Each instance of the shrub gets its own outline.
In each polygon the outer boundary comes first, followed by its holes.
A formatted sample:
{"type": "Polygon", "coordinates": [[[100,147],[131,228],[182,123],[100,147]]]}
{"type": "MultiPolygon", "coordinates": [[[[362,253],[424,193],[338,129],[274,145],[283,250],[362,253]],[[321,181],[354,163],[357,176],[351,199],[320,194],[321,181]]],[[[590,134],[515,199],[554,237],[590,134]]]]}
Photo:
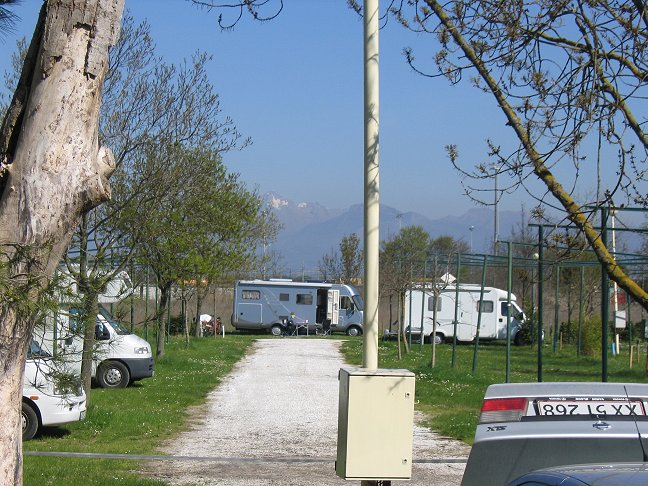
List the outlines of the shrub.
{"type": "Polygon", "coordinates": [[[589,317],[583,321],[582,336],[582,348],[581,346],[582,353],[588,356],[601,356],[602,323],[600,318],[595,318],[589,317]]]}

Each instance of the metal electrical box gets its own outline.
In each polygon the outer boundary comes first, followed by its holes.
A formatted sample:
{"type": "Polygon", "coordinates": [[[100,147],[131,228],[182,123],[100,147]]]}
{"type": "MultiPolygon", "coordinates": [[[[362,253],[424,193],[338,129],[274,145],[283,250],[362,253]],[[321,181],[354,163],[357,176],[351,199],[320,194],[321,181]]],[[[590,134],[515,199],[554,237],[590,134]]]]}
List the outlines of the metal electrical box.
{"type": "Polygon", "coordinates": [[[387,369],[369,370],[361,368],[342,368],[339,373],[339,400],[336,474],[344,479],[355,480],[407,480],[411,478],[415,376],[411,371],[399,369],[387,369]]]}

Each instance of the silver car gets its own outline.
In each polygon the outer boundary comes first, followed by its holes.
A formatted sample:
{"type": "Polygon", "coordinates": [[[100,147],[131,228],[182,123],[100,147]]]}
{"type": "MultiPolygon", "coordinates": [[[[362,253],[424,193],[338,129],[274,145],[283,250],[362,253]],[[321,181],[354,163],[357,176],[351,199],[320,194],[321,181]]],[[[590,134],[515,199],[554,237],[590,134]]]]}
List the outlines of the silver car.
{"type": "Polygon", "coordinates": [[[514,479],[533,470],[554,466],[591,463],[628,462],[648,462],[648,384],[613,383],[554,382],[550,383],[524,383],[491,385],[486,391],[472,449],[461,486],[505,485],[514,479]]]}

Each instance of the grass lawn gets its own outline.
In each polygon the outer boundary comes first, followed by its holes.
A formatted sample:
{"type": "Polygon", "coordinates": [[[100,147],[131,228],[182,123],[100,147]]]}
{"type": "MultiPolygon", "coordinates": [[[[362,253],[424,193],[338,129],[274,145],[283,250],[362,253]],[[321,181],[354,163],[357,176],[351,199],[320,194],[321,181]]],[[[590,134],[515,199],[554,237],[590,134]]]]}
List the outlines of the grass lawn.
{"type": "MultiPolygon", "coordinates": [[[[166,357],[156,362],[156,376],[143,380],[128,388],[111,390],[92,388],[86,421],[51,429],[24,444],[24,451],[62,451],[127,454],[156,454],[156,447],[183,427],[187,407],[203,403],[206,396],[230,371],[257,336],[227,335],[226,339],[214,338],[193,339],[187,348],[182,339],[172,339],[166,350],[166,357]]],[[[143,479],[136,474],[137,462],[112,459],[96,459],[52,457],[41,457],[24,455],[24,485],[153,485],[162,483],[143,479]]]]}
{"type": "MultiPolygon", "coordinates": [[[[412,349],[399,360],[395,340],[379,343],[379,368],[406,368],[416,374],[416,408],[429,416],[427,426],[444,435],[472,443],[483,396],[489,384],[506,382],[506,346],[501,343],[489,343],[481,346],[478,354],[476,373],[472,372],[474,347],[470,345],[457,345],[454,369],[452,365],[452,344],[444,344],[436,347],[436,368],[429,367],[431,359],[431,345],[412,344],[412,349]]],[[[574,347],[568,346],[553,353],[551,345],[544,345],[543,350],[543,381],[601,381],[601,358],[577,357],[574,347]]],[[[510,382],[537,382],[537,346],[511,346],[510,382]]],[[[627,351],[616,357],[608,356],[608,382],[645,382],[648,377],[645,371],[645,353],[641,362],[630,369],[627,351]]],[[[352,364],[362,364],[362,344],[360,340],[350,340],[342,348],[346,361],[352,364]]]]}
{"type": "MultiPolygon", "coordinates": [[[[258,336],[230,334],[224,339],[207,338],[193,339],[187,348],[182,339],[173,339],[167,347],[167,356],[156,363],[156,376],[142,381],[131,388],[114,390],[92,389],[86,421],[48,430],[44,434],[24,444],[24,451],[80,452],[131,454],[158,454],[157,448],[184,426],[187,408],[204,403],[205,397],[229,372],[258,336]]],[[[506,347],[499,343],[485,344],[479,349],[477,372],[472,374],[473,347],[466,345],[457,346],[455,368],[451,366],[452,346],[447,344],[437,346],[436,368],[430,368],[431,346],[414,344],[410,352],[398,360],[396,341],[380,342],[380,368],[404,368],[415,372],[417,408],[428,415],[428,426],[442,434],[468,442],[472,441],[484,391],[489,384],[505,382],[506,347]]],[[[108,459],[40,457],[25,455],[24,460],[24,485],[158,485],[163,483],[142,478],[137,474],[138,462],[108,459]]],[[[577,357],[571,346],[553,354],[551,346],[544,346],[543,381],[601,381],[600,358],[577,357]]],[[[511,382],[537,381],[536,347],[512,347],[511,366],[511,382]]],[[[627,353],[617,357],[610,357],[608,363],[609,381],[641,382],[646,380],[644,353],[641,363],[629,370],[627,353]]],[[[342,349],[348,364],[361,364],[362,338],[341,337],[345,342],[342,349]]]]}

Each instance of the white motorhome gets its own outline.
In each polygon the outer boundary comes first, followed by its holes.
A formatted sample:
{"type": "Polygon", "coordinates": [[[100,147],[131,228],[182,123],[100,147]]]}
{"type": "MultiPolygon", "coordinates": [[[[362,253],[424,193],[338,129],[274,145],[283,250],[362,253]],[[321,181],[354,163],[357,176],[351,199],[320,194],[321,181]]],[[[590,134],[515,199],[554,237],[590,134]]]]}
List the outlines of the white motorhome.
{"type": "Polygon", "coordinates": [[[480,311],[482,316],[479,325],[479,339],[494,340],[507,338],[507,317],[510,309],[510,339],[519,345],[521,336],[517,334],[525,318],[524,313],[517,304],[515,295],[511,294],[511,302],[509,307],[507,291],[492,287],[484,287],[482,300],[480,304],[481,285],[463,284],[458,288],[454,285],[449,285],[439,290],[436,300],[431,285],[406,291],[404,309],[404,324],[406,331],[417,337],[421,335],[421,324],[423,328],[423,336],[426,341],[431,342],[433,331],[435,305],[437,312],[436,343],[440,343],[447,339],[453,338],[455,333],[455,308],[457,312],[457,341],[473,342],[477,334],[477,327],[480,311]]]}
{"type": "MultiPolygon", "coordinates": [[[[95,326],[95,346],[93,356],[92,376],[102,388],[123,388],[137,381],[154,375],[154,363],[150,343],[134,334],[113,318],[108,310],[100,304],[95,326]]],[[[80,313],[78,309],[61,307],[55,319],[49,319],[44,329],[35,329],[35,336],[42,346],[64,361],[71,372],[80,372],[83,346],[83,331],[76,316],[80,313]]]]}
{"type": "Polygon", "coordinates": [[[22,432],[23,440],[28,440],[34,437],[42,427],[57,426],[85,419],[86,409],[86,396],[80,383],[66,390],[54,383],[50,361],[51,356],[40,348],[36,342],[32,341],[25,364],[22,397],[22,432]]]}

